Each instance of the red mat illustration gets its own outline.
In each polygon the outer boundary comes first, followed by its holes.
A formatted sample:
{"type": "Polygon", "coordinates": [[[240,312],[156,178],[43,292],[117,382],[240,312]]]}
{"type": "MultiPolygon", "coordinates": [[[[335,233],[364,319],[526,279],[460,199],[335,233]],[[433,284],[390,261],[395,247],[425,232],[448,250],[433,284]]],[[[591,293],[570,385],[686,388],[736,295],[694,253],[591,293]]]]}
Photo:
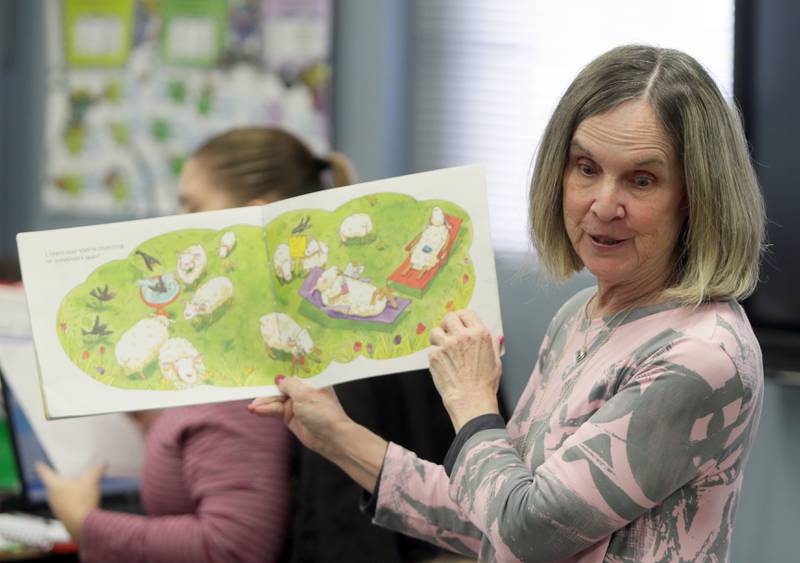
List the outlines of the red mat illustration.
{"type": "Polygon", "coordinates": [[[399,290],[418,297],[422,297],[436,274],[446,262],[458,235],[462,222],[460,218],[445,213],[445,217],[449,232],[448,240],[438,254],[438,260],[431,268],[423,272],[411,267],[411,252],[421,233],[405,247],[409,253],[405,260],[388,278],[389,282],[399,290]]]}

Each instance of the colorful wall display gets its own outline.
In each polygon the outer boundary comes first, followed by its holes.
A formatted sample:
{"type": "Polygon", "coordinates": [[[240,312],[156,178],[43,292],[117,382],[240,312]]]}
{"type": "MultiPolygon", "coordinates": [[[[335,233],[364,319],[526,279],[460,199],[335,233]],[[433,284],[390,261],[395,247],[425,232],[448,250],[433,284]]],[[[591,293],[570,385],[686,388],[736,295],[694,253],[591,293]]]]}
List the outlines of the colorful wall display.
{"type": "Polygon", "coordinates": [[[327,0],[61,0],[48,11],[48,95],[45,139],[47,160],[42,191],[44,213],[127,218],[175,212],[177,203],[176,187],[182,164],[190,153],[207,138],[234,127],[263,124],[279,125],[293,131],[322,153],[328,148],[330,135],[330,103],[332,2],[327,0]]]}

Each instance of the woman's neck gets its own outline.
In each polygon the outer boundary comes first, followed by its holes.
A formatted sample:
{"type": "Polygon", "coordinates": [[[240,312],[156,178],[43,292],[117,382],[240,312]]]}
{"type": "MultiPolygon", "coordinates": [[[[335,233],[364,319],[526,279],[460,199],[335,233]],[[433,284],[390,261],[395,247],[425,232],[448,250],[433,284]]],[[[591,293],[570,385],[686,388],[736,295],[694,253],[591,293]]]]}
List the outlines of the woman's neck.
{"type": "Polygon", "coordinates": [[[598,279],[598,288],[587,308],[587,315],[591,320],[618,313],[624,310],[643,305],[656,303],[661,300],[663,291],[668,285],[661,280],[657,283],[641,284],[607,284],[598,279]]]}
{"type": "Polygon", "coordinates": [[[163,413],[163,409],[152,409],[154,410],[140,411],[135,411],[128,413],[131,417],[139,426],[143,434],[146,434],[157,418],[163,413]]]}

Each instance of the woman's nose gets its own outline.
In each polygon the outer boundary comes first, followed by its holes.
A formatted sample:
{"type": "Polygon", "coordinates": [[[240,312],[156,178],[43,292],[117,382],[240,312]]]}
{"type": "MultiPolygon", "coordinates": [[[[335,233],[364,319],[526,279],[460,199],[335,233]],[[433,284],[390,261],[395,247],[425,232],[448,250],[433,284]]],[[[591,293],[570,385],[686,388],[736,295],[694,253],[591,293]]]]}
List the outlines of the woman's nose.
{"type": "Polygon", "coordinates": [[[602,221],[608,222],[625,216],[625,208],[623,203],[621,190],[614,180],[610,178],[598,185],[596,194],[590,210],[602,221]]]}

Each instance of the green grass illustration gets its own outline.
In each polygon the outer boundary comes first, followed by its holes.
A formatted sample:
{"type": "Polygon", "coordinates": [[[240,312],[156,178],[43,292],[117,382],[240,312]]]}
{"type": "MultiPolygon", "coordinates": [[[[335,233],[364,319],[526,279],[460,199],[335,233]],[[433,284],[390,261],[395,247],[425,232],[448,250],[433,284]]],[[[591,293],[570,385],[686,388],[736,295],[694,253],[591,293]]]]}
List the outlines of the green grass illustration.
{"type": "MultiPolygon", "coordinates": [[[[376,359],[401,358],[427,347],[431,328],[438,325],[447,312],[467,307],[474,289],[475,271],[467,252],[472,241],[472,225],[465,211],[451,202],[440,200],[419,201],[404,194],[382,193],[350,200],[334,211],[299,209],[280,215],[263,228],[238,224],[221,230],[188,229],[162,234],[141,244],[127,258],[103,264],[64,297],[55,325],[64,351],[81,370],[101,383],[121,388],[163,390],[176,388],[162,375],[156,358],[140,371],[128,374],[116,359],[116,346],[123,334],[141,320],[156,316],[156,308],[144,302],[137,281],[176,272],[179,253],[194,245],[201,245],[207,256],[207,268],[198,281],[189,286],[181,282],[179,295],[161,311],[170,316],[169,336],[185,338],[200,352],[206,370],[204,384],[229,387],[272,384],[278,374],[311,377],[322,372],[334,361],[344,365],[361,356],[376,359]],[[389,286],[388,278],[407,258],[406,244],[424,230],[435,205],[462,220],[460,231],[445,262],[430,282],[423,297],[411,297],[411,303],[392,324],[332,318],[298,294],[306,275],[298,263],[292,280],[286,284],[277,278],[271,258],[279,244],[288,244],[294,228],[304,222],[307,226],[299,236],[311,237],[328,244],[327,266],[336,265],[343,270],[350,262],[365,266],[361,276],[380,288],[389,286]],[[267,350],[260,332],[260,317],[272,312],[284,312],[309,333],[318,351],[300,358],[281,350],[267,350]],[[229,278],[235,288],[232,300],[206,319],[185,321],[183,310],[204,282],[222,276],[229,278]],[[369,213],[375,230],[364,240],[342,244],[338,229],[344,219],[354,213],[369,213]],[[228,257],[218,257],[219,241],[228,230],[236,233],[236,245],[228,257]],[[158,260],[148,268],[145,256],[158,260]]],[[[410,298],[397,291],[396,297],[410,298]]]]}

